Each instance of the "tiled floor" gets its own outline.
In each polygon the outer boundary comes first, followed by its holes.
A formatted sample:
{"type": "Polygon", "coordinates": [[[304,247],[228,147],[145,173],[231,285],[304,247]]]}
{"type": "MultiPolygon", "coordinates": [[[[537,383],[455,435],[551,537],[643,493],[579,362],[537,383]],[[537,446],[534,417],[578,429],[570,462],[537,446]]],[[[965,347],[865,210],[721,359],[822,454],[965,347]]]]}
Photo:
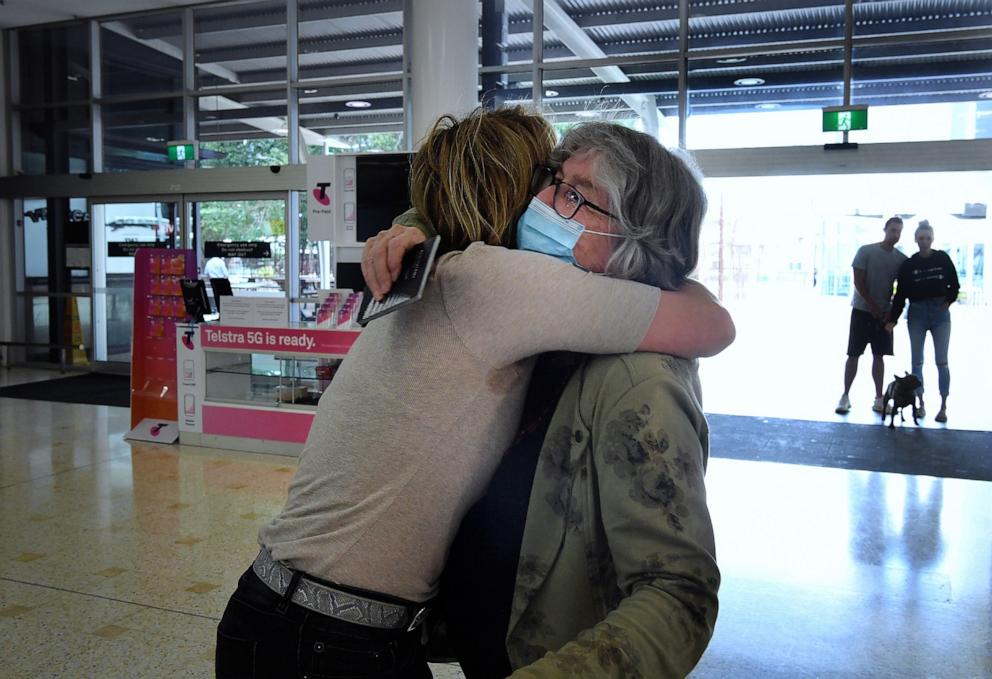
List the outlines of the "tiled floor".
{"type": "MultiPolygon", "coordinates": [[[[214,628],[238,576],[254,556],[256,527],[280,507],[295,464],[292,458],[124,442],[129,413],[123,409],[0,398],[0,677],[211,677],[214,628]]],[[[991,483],[712,459],[707,483],[724,577],[717,634],[693,677],[988,677],[992,675],[992,493],[991,483]]],[[[0,369],[0,384],[53,377],[47,373],[0,369]]],[[[437,666],[434,676],[446,679],[461,676],[456,668],[437,666]]]]}

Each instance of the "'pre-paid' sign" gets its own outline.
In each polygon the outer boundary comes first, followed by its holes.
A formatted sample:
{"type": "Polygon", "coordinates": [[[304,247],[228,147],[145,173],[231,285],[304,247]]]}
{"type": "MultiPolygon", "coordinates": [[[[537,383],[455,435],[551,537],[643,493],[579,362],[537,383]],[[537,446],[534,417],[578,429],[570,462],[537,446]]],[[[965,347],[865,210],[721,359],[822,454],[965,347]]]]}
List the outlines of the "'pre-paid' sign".
{"type": "Polygon", "coordinates": [[[336,166],[335,155],[314,155],[307,158],[307,195],[308,238],[312,241],[322,240],[335,241],[335,210],[339,209],[334,192],[336,166]]]}

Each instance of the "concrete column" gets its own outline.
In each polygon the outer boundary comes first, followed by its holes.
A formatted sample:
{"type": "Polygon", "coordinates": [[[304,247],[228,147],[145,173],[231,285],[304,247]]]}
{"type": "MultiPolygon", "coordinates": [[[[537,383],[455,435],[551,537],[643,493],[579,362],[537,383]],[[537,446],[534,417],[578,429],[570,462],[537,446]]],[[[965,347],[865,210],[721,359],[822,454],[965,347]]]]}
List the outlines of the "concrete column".
{"type": "Polygon", "coordinates": [[[448,113],[461,116],[478,106],[478,34],[479,6],[477,2],[441,0],[418,0],[409,4],[410,10],[404,21],[408,34],[409,58],[412,80],[410,101],[405,102],[412,110],[412,136],[414,150],[439,116],[448,113]]]}

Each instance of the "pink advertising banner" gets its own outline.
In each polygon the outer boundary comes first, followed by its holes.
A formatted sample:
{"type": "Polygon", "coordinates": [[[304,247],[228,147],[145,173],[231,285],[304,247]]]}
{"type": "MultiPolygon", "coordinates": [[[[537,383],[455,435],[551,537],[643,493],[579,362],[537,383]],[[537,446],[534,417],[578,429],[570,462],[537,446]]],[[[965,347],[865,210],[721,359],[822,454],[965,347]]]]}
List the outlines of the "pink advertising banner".
{"type": "Polygon", "coordinates": [[[230,407],[207,405],[203,408],[203,434],[290,442],[303,444],[306,440],[314,417],[314,412],[300,412],[283,409],[279,410],[249,409],[230,407]]]}
{"type": "Polygon", "coordinates": [[[271,328],[201,325],[201,340],[204,348],[224,349],[258,353],[336,354],[345,355],[359,335],[359,331],[341,330],[327,330],[303,328],[271,328]]]}

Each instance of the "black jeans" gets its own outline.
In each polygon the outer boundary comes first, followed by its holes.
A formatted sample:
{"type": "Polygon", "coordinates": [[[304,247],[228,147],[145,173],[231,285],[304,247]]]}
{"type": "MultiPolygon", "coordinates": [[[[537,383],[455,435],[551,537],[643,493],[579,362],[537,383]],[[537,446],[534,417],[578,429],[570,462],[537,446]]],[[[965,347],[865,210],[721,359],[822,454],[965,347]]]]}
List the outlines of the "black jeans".
{"type": "Polygon", "coordinates": [[[405,630],[381,630],[331,618],[292,603],[280,608],[283,598],[271,590],[250,568],[240,578],[237,589],[230,599],[218,627],[215,668],[217,679],[283,679],[291,677],[306,679],[429,679],[433,676],[427,665],[419,627],[410,633],[405,630]]]}

